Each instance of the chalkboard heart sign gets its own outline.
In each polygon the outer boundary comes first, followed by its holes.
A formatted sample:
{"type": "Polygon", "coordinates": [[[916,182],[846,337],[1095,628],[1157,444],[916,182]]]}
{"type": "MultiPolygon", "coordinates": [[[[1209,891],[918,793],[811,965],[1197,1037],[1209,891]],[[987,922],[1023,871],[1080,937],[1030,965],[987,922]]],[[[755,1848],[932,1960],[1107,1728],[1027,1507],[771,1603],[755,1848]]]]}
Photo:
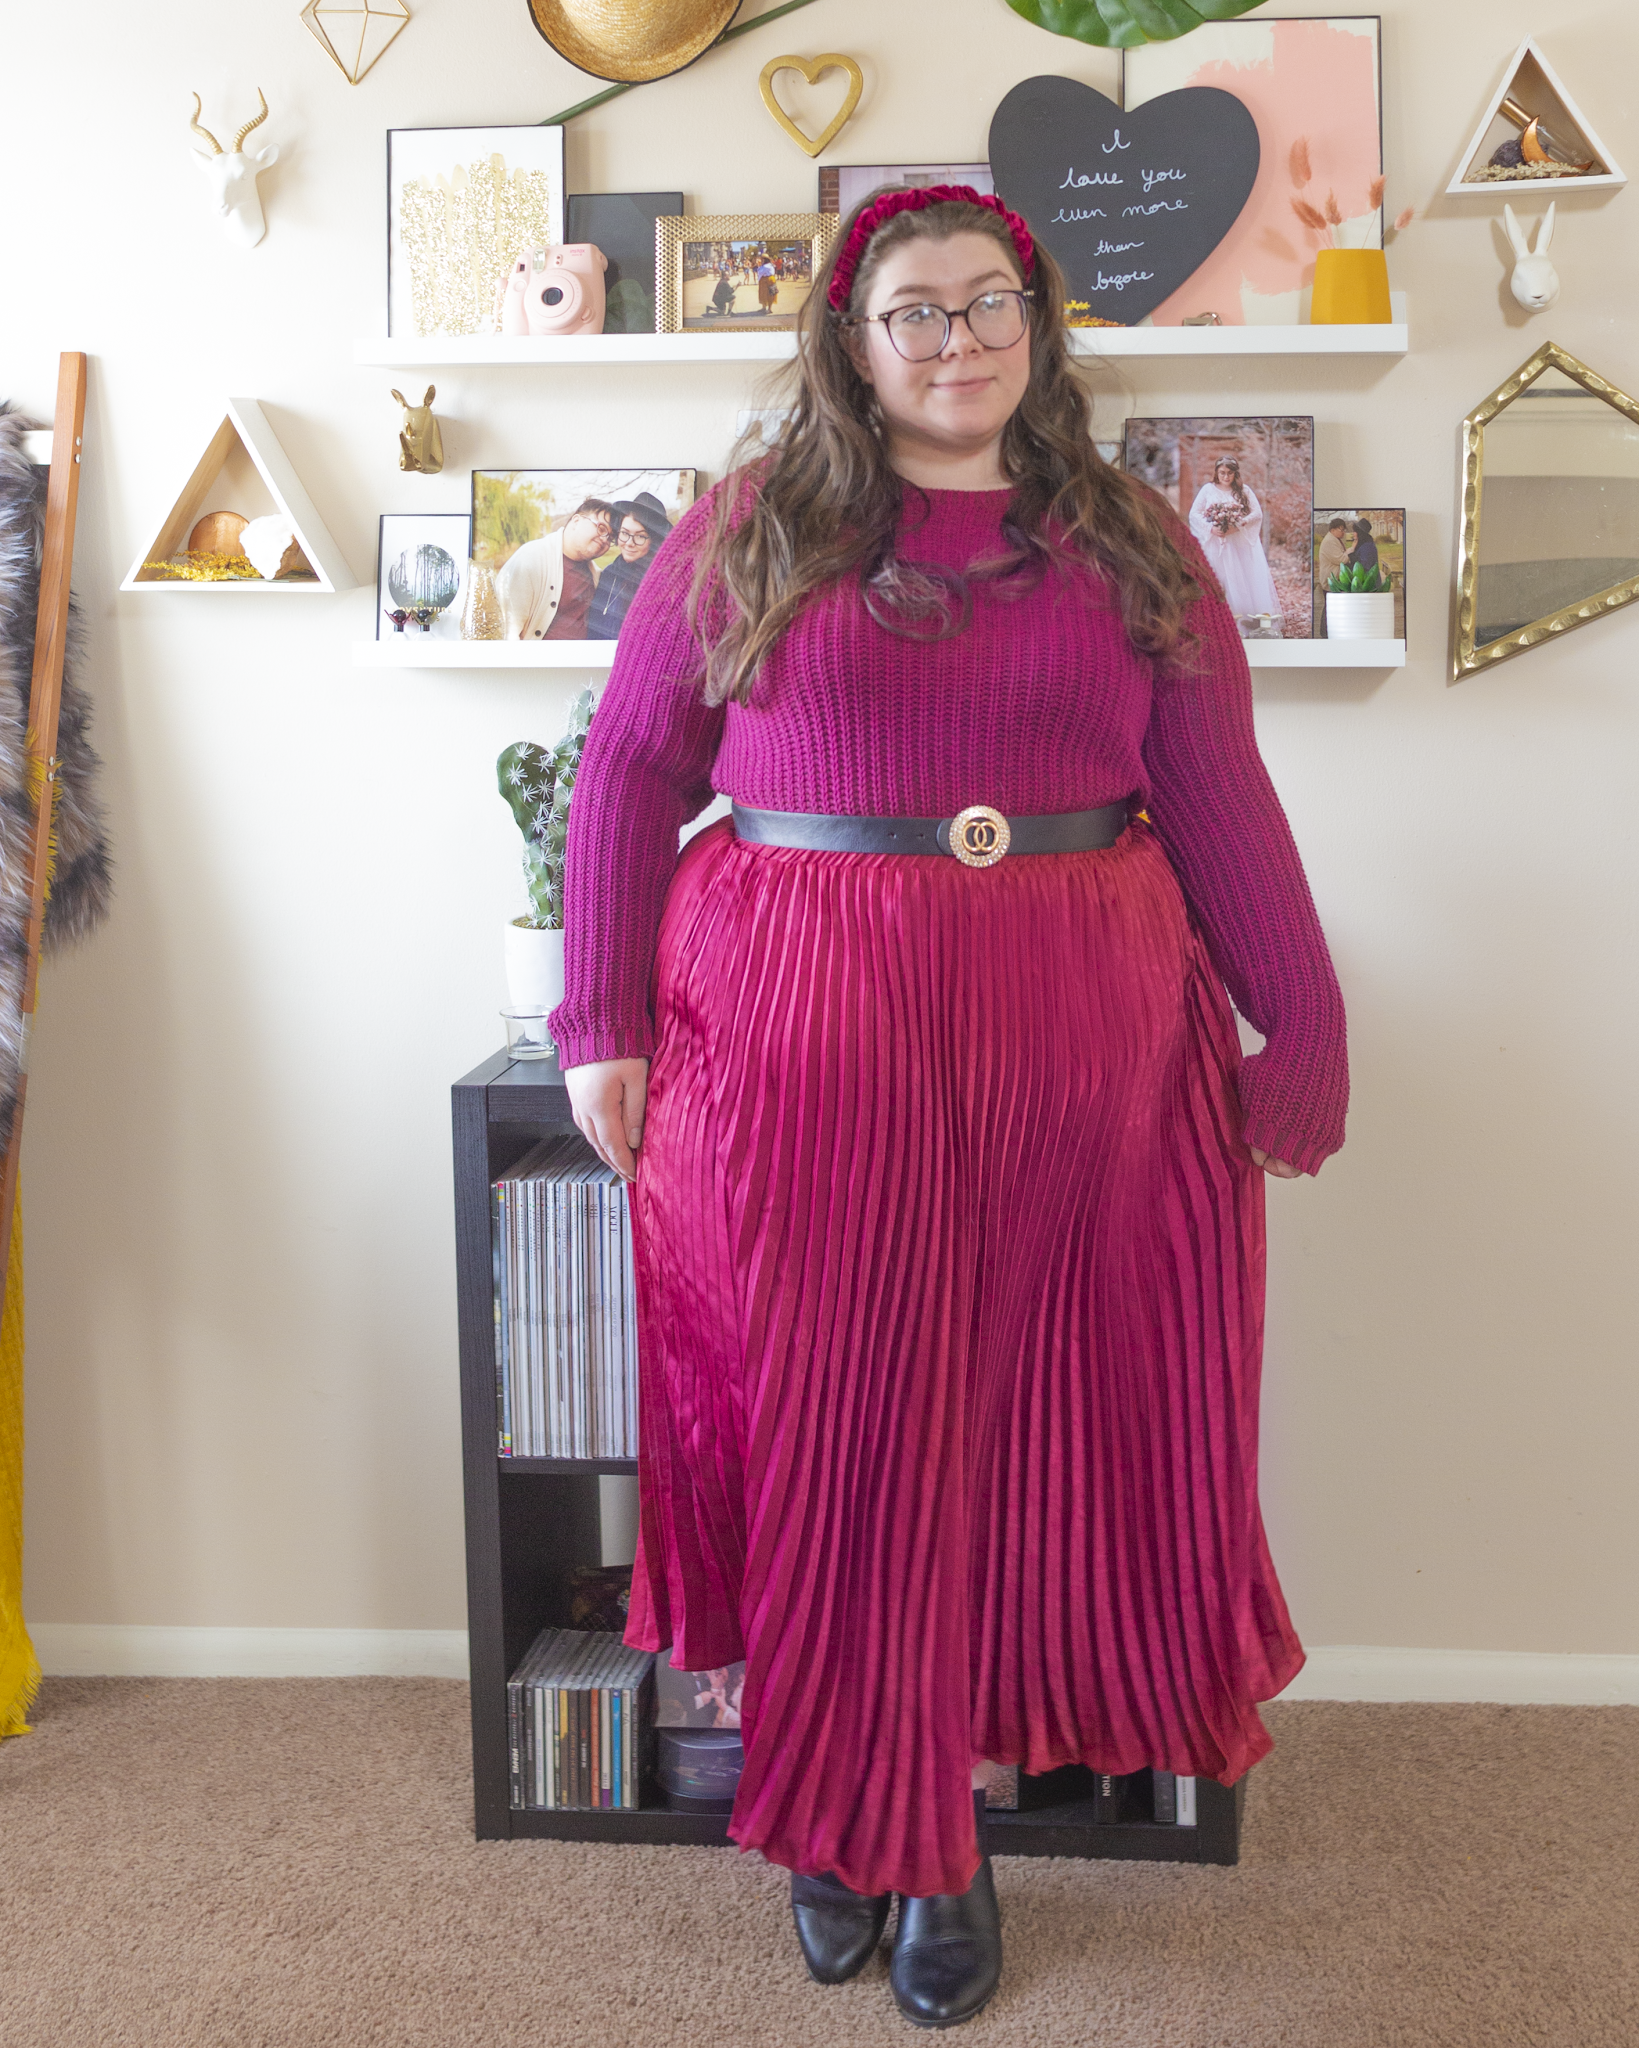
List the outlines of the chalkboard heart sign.
{"type": "Polygon", "coordinates": [[[1020,82],[1001,102],[990,125],[989,156],[997,190],[1065,269],[1071,319],[1089,316],[1130,325],[1142,319],[1187,281],[1228,233],[1247,201],[1258,172],[1260,149],[1255,119],[1241,100],[1218,88],[1190,87],[1165,94],[1130,112],[1078,80],[1044,75],[1020,82]]]}

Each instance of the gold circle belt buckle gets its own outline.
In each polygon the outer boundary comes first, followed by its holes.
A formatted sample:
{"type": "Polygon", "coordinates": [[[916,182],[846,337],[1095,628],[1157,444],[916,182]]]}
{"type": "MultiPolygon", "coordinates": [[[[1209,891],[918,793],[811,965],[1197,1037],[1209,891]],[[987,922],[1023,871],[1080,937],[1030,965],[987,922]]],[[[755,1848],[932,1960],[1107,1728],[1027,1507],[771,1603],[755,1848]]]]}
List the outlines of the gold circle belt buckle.
{"type": "Polygon", "coordinates": [[[975,804],[964,809],[952,819],[949,830],[950,849],[958,860],[971,867],[989,867],[1002,859],[1009,849],[1011,835],[1008,821],[1002,813],[987,805],[975,804]]]}

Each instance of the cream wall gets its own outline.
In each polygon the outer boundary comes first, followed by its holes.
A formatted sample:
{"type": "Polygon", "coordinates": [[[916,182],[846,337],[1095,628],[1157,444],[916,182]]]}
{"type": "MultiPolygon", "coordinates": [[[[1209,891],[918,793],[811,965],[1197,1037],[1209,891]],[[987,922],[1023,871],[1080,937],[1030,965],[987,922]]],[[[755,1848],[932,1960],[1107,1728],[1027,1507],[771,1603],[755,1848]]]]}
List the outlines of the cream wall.
{"type": "MultiPolygon", "coordinates": [[[[463,1605],[446,1087],[498,1041],[499,927],[520,902],[515,835],[490,777],[504,743],[556,733],[578,678],[355,672],[348,645],[372,630],[369,590],[318,601],[119,597],[116,587],[233,391],[257,395],[356,574],[371,579],[379,511],[459,508],[474,463],[721,463],[747,383],[738,369],[436,373],[448,464],[441,479],[399,473],[391,372],[353,367],[352,341],[382,324],[385,128],[539,118],[594,90],[538,40],[521,0],[428,0],[362,87],[348,88],[299,25],[297,0],[143,6],[28,8],[9,27],[12,102],[0,144],[9,194],[0,389],[48,413],[59,348],[86,349],[93,365],[76,570],[120,873],[112,925],[45,978],[28,1124],[28,1612],[38,1623],[456,1629],[463,1605]],[[282,160],[261,182],[270,232],[256,251],[234,249],[208,214],[185,123],[197,87],[212,127],[245,119],[262,85],[282,160]]],[[[1636,1652],[1636,1545],[1634,927],[1638,613],[1613,619],[1457,688],[1444,679],[1459,417],[1548,335],[1639,390],[1632,193],[1561,198],[1561,305],[1528,323],[1506,296],[1499,206],[1437,198],[1514,42],[1536,28],[1616,154],[1639,169],[1639,23],[1626,6],[1384,4],[1389,204],[1429,209],[1390,258],[1412,312],[1410,357],[1130,368],[1137,410],[1315,412],[1320,500],[1411,507],[1411,663],[1394,675],[1295,674],[1259,682],[1259,732],[1306,857],[1349,1001],[1356,1086],[1348,1149],[1314,1182],[1274,1187],[1263,1500],[1298,1626],[1309,1642],[1554,1652],[1636,1652]]],[[[1055,68],[1113,89],[1115,60],[1028,27],[996,0],[818,0],[815,6],[569,128],[570,189],[684,188],[697,211],[811,206],[814,171],[759,107],[756,72],[777,51],[851,50],[867,75],[863,108],[835,153],[860,161],[982,157],[990,109],[1017,78],[1055,68]]]]}

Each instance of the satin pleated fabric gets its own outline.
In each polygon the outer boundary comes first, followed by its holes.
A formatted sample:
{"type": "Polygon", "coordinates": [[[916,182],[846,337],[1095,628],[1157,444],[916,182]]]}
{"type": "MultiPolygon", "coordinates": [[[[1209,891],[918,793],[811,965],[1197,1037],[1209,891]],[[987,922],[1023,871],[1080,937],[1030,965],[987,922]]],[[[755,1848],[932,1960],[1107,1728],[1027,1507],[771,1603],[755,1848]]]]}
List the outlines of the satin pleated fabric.
{"type": "Polygon", "coordinates": [[[975,1759],[1127,1772],[1150,1766],[1232,1782],[1271,1747],[1255,1705],[1279,1692],[1304,1661],[1272,1569],[1257,1504],[1257,1407],[1264,1274],[1263,1185],[1239,1137],[1234,1021],[1157,838],[1136,822],[1110,850],[1008,858],[980,871],[943,856],[881,856],[748,845],[722,820],[686,845],[662,913],[653,992],[657,1037],[634,1201],[641,1372],[640,1541],[627,1640],[697,1670],[746,1659],[743,1774],[728,1830],[734,1841],[796,1871],[832,1871],[859,1892],[962,1892],[979,1868],[969,1776],[975,1759]]]}

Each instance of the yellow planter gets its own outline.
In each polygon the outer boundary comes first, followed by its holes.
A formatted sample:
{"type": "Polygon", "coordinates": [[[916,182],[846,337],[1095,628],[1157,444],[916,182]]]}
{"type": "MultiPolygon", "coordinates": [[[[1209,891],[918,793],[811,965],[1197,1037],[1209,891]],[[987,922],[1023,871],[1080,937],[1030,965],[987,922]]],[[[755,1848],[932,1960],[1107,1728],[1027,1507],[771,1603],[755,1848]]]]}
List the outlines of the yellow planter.
{"type": "Polygon", "coordinates": [[[1311,324],[1386,324],[1393,321],[1385,253],[1379,250],[1327,249],[1317,252],[1311,311],[1311,324]]]}

